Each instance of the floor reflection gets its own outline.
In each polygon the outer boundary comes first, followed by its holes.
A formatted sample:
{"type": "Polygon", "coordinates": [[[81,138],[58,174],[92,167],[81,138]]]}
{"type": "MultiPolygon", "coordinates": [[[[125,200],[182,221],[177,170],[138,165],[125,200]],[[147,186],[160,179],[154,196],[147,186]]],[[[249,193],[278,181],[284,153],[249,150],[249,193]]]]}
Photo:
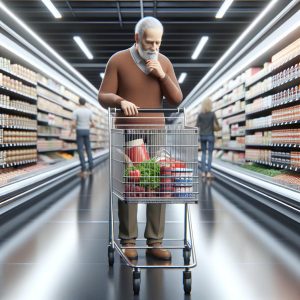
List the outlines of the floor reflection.
{"type": "Polygon", "coordinates": [[[212,180],[203,180],[201,184],[200,185],[200,199],[199,203],[200,213],[202,219],[203,225],[203,229],[205,233],[207,240],[210,240],[212,237],[214,232],[215,222],[215,218],[214,203],[212,197],[212,180]]]}

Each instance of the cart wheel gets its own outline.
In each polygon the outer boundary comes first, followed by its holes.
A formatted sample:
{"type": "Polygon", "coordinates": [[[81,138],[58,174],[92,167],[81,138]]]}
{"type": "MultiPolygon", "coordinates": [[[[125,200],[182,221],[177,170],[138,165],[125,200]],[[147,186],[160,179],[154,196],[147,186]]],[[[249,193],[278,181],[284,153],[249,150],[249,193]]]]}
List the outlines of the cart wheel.
{"type": "Polygon", "coordinates": [[[108,251],[108,256],[109,266],[113,266],[114,262],[114,248],[112,248],[109,244],[108,251]]]}
{"type": "Polygon", "coordinates": [[[140,290],[140,280],[141,282],[140,275],[140,271],[133,271],[133,287],[134,295],[138,295],[140,290]]]}
{"type": "Polygon", "coordinates": [[[191,271],[184,271],[183,274],[183,279],[184,291],[186,295],[190,295],[191,291],[191,271]]]}
{"type": "Polygon", "coordinates": [[[185,265],[189,265],[190,263],[191,250],[188,248],[187,248],[183,250],[183,254],[184,262],[185,265]]]}

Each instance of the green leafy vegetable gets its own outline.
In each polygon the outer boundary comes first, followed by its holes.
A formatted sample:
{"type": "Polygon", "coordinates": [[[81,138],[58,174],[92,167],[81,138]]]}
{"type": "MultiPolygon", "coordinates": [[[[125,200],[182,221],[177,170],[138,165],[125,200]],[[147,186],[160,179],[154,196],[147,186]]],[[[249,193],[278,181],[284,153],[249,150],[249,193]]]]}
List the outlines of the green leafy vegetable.
{"type": "Polygon", "coordinates": [[[129,172],[133,170],[139,170],[141,174],[139,182],[139,185],[145,187],[156,190],[155,189],[159,188],[160,182],[160,177],[159,179],[160,173],[160,165],[154,160],[156,159],[151,159],[142,162],[136,166],[132,166],[125,169],[125,176],[129,176],[129,172]]]}

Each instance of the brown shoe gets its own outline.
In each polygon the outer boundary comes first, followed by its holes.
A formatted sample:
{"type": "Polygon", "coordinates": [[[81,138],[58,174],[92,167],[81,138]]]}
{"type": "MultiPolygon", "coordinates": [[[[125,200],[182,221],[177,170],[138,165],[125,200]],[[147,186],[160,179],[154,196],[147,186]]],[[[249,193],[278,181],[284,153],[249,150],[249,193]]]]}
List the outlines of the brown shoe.
{"type": "Polygon", "coordinates": [[[126,257],[130,260],[136,260],[138,258],[138,254],[136,249],[131,247],[135,247],[135,244],[131,243],[126,243],[128,244],[123,244],[123,248],[124,247],[122,250],[126,257]],[[130,247],[131,248],[126,248],[126,247],[130,247]]]}
{"type": "Polygon", "coordinates": [[[154,247],[146,250],[146,255],[149,255],[155,258],[162,260],[167,260],[167,261],[171,260],[171,252],[166,249],[161,248],[161,243],[155,243],[148,246],[154,247]]]}

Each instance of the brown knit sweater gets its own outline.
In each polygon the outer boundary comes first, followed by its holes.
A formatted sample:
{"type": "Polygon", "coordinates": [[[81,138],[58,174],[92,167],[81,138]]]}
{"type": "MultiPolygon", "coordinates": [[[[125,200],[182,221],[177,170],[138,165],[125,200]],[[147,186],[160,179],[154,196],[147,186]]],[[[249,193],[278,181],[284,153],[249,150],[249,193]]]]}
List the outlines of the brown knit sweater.
{"type": "MultiPolygon", "coordinates": [[[[168,102],[173,105],[178,105],[182,100],[182,93],[178,83],[171,63],[168,58],[159,53],[158,59],[164,71],[167,75],[164,79],[160,80],[152,75],[147,75],[139,69],[132,57],[128,48],[115,54],[111,57],[107,64],[104,78],[100,87],[98,99],[101,105],[106,108],[111,107],[115,107],[120,108],[120,102],[124,99],[133,103],[141,108],[161,108],[162,102],[162,97],[165,96],[168,102]]],[[[155,122],[155,124],[164,124],[163,114],[143,113],[139,113],[138,118],[132,117],[117,119],[116,124],[147,124],[155,122]],[[143,119],[143,117],[158,117],[161,119],[143,119]]],[[[124,114],[119,114],[120,117],[124,114]]]]}

